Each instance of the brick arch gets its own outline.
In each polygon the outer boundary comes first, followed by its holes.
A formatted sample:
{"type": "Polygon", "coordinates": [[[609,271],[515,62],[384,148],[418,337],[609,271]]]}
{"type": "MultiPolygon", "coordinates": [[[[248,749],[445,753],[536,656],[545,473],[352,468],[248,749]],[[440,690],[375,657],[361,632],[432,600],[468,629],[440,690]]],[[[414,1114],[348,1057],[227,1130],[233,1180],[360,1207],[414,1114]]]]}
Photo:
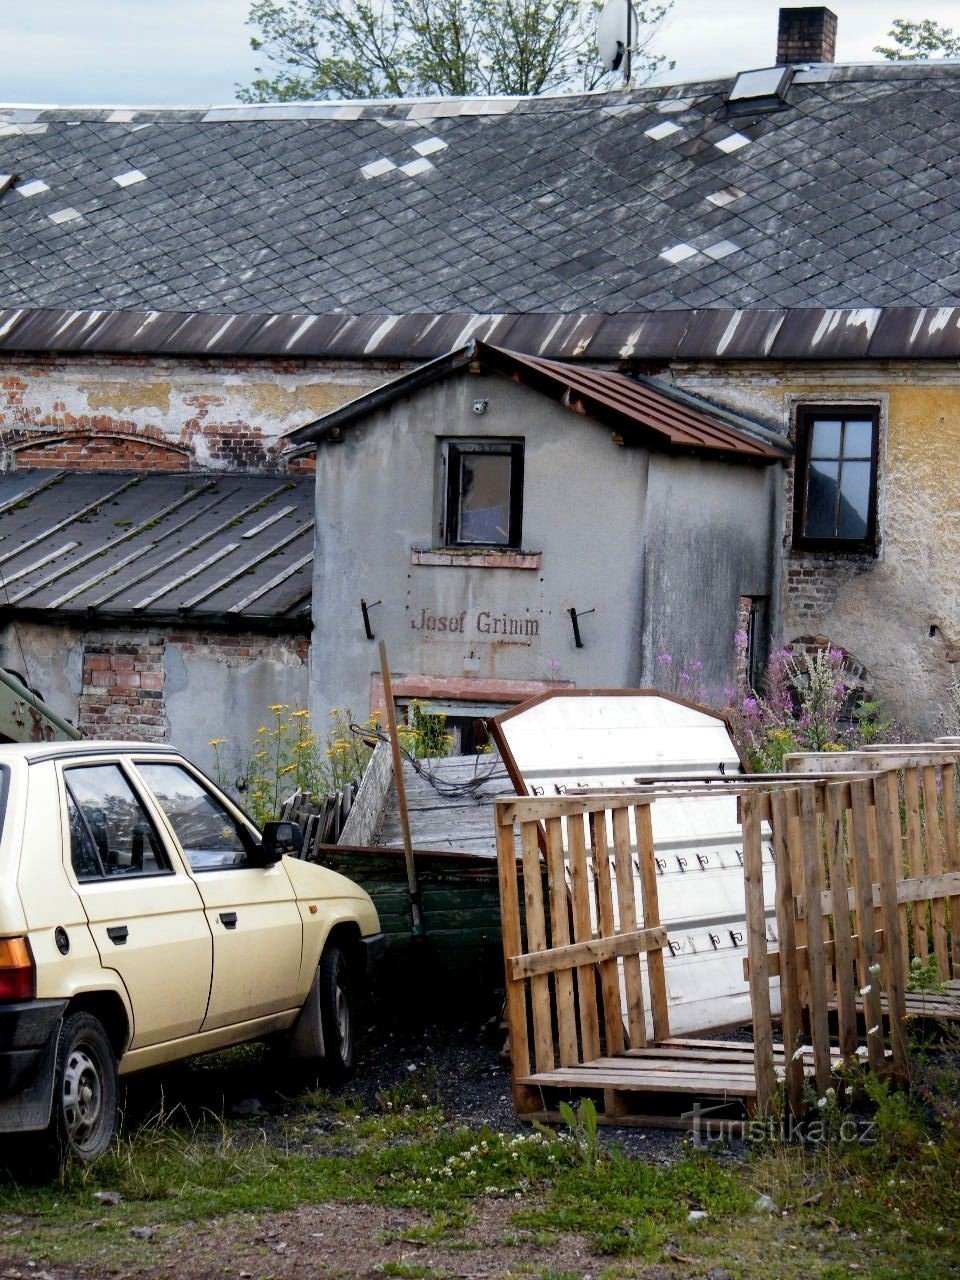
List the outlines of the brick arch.
{"type": "Polygon", "coordinates": [[[193,461],[192,449],[180,444],[172,443],[161,435],[133,430],[91,430],[87,428],[63,430],[41,435],[32,433],[6,442],[18,468],[37,467],[88,469],[186,470],[193,461]]]}
{"type": "Polygon", "coordinates": [[[800,635],[784,644],[784,649],[796,655],[808,654],[812,655],[822,649],[837,649],[843,656],[843,669],[849,679],[849,686],[858,690],[863,697],[869,696],[869,688],[871,681],[869,670],[858,658],[843,646],[822,635],[800,635]]]}

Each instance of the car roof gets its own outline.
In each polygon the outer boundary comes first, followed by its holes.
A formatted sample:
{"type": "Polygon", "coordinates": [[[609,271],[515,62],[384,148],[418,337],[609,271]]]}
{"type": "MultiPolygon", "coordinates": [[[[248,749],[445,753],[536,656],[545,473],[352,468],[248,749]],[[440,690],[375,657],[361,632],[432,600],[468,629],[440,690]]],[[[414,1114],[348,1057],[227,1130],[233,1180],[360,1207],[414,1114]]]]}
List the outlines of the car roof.
{"type": "Polygon", "coordinates": [[[182,754],[173,747],[163,744],[142,743],[133,741],[71,741],[32,743],[0,743],[0,763],[16,760],[30,764],[63,757],[91,756],[124,754],[178,756],[182,754]]]}

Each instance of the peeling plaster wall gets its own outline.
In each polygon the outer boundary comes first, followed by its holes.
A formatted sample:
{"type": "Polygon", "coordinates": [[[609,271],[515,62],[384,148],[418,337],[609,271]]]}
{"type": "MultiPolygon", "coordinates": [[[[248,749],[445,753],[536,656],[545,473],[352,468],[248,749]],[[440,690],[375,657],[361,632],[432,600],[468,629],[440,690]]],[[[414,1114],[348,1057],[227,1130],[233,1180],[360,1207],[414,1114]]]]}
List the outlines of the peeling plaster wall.
{"type": "Polygon", "coordinates": [[[306,707],[309,691],[309,644],[306,636],[270,637],[245,633],[221,634],[155,630],[90,630],[22,622],[0,628],[0,664],[25,675],[56,712],[77,725],[86,737],[171,742],[211,773],[216,768],[210,737],[227,738],[220,756],[232,776],[239,757],[247,751],[272,702],[306,707]]]}
{"type": "Polygon", "coordinates": [[[960,515],[960,369],[955,362],[850,364],[842,365],[684,365],[672,369],[677,384],[792,435],[796,405],[844,402],[878,405],[882,416],[879,473],[879,553],[876,557],[798,552],[792,550],[793,472],[788,473],[779,541],[783,554],[779,626],[774,638],[784,641],[810,635],[845,648],[867,669],[867,688],[882,698],[911,735],[926,736],[942,731],[941,716],[951,678],[960,674],[960,515]]]}
{"type": "Polygon", "coordinates": [[[119,467],[235,470],[284,468],[282,436],[387,380],[397,368],[383,362],[326,364],[317,361],[164,359],[144,357],[33,357],[5,355],[0,362],[0,462],[5,470],[16,466],[119,467]]]}
{"type": "Polygon", "coordinates": [[[652,684],[662,675],[655,656],[668,645],[706,663],[708,691],[717,700],[734,677],[733,645],[739,596],[772,592],[771,512],[779,482],[776,470],[695,458],[671,458],[615,443],[608,427],[569,412],[538,393],[497,376],[463,373],[421,390],[345,430],[343,443],[319,445],[312,705],[321,718],[333,704],[366,713],[378,669],[377,647],[364,636],[360,599],[368,601],[374,634],[385,641],[396,678],[427,676],[456,685],[458,699],[484,698],[483,687],[497,681],[564,680],[582,687],[652,684]],[[440,440],[445,437],[525,438],[522,546],[541,557],[537,568],[506,567],[491,555],[487,565],[423,564],[417,552],[438,546],[440,440]],[[583,648],[576,648],[568,609],[579,611],[583,648]],[[471,410],[475,399],[489,402],[482,417],[471,410]]]}

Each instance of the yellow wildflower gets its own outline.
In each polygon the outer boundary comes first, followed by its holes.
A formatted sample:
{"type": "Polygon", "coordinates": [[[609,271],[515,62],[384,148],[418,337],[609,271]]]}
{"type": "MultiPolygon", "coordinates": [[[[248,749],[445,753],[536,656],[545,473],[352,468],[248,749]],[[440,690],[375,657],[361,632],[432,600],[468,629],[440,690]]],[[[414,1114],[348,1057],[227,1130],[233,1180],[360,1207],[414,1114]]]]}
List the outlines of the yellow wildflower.
{"type": "Polygon", "coordinates": [[[268,710],[274,714],[278,714],[284,711],[288,711],[290,709],[288,704],[277,703],[269,705],[268,710]]]}
{"type": "Polygon", "coordinates": [[[216,747],[228,741],[226,738],[218,737],[213,738],[209,739],[209,746],[216,747]]]}

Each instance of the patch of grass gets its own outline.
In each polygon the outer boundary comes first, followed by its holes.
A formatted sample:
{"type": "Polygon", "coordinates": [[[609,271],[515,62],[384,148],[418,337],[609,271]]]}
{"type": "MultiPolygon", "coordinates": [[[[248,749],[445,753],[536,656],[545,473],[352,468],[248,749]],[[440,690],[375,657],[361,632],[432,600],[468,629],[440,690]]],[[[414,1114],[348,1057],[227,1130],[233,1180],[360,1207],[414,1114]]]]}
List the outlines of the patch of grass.
{"type": "MultiPolygon", "coordinates": [[[[591,1265],[591,1273],[612,1280],[632,1275],[639,1263],[706,1271],[720,1265],[738,1280],[776,1275],[784,1280],[838,1280],[863,1271],[876,1280],[960,1271],[951,1252],[960,1209],[960,1131],[952,1100],[960,1096],[960,1075],[948,1054],[919,1062],[914,1092],[898,1091],[879,1081],[864,1082],[875,1130],[869,1145],[838,1140],[805,1147],[769,1140],[738,1160],[685,1146],[671,1165],[631,1158],[598,1142],[594,1117],[583,1106],[571,1111],[564,1132],[544,1128],[517,1134],[449,1127],[422,1081],[403,1082],[369,1113],[358,1102],[311,1090],[284,1104],[290,1115],[267,1124],[175,1109],[160,1114],[118,1142],[113,1151],[89,1167],[69,1167],[56,1184],[35,1186],[0,1177],[0,1220],[5,1252],[67,1265],[97,1257],[98,1266],[143,1264],[192,1222],[285,1210],[323,1202],[365,1202],[416,1209],[418,1218],[384,1237],[447,1248],[475,1248],[469,1229],[478,1205],[495,1214],[500,1245],[549,1250],[566,1233],[583,1236],[595,1254],[623,1262],[591,1265]],[[758,1196],[771,1196],[774,1212],[758,1211],[758,1196]],[[119,1194],[119,1204],[96,1199],[102,1190],[119,1194]],[[307,1152],[290,1138],[310,1133],[307,1152]],[[130,1236],[138,1227],[152,1230],[149,1240],[130,1236]],[[690,1210],[707,1214],[690,1222],[690,1210]]],[[[407,1264],[385,1264],[386,1274],[426,1280],[441,1273],[407,1264]]],[[[543,1280],[569,1280],[541,1266],[523,1269],[543,1280]]]]}

